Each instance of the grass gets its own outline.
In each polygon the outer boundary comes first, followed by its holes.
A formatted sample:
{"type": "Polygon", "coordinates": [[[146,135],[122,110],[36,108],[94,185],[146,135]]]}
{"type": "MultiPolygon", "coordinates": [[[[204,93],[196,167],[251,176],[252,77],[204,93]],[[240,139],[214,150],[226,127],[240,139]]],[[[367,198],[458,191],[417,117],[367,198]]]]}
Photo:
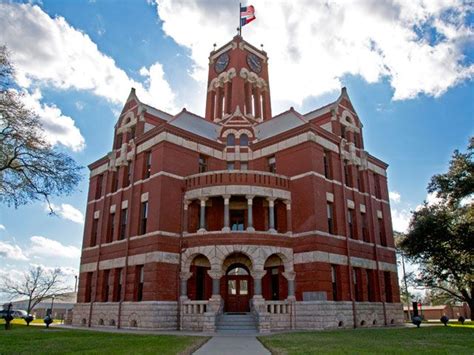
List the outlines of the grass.
{"type": "Polygon", "coordinates": [[[205,341],[208,338],[202,337],[176,336],[170,335],[147,335],[120,333],[114,333],[54,328],[47,329],[43,327],[19,325],[13,325],[12,330],[8,331],[0,329],[0,354],[34,353],[39,354],[63,353],[90,354],[141,354],[187,354],[205,341]]]}
{"type": "Polygon", "coordinates": [[[468,325],[464,327],[459,324],[455,326],[441,326],[414,328],[365,329],[288,333],[262,337],[258,338],[274,354],[340,354],[404,354],[408,353],[419,354],[474,354],[474,329],[468,325]]]}

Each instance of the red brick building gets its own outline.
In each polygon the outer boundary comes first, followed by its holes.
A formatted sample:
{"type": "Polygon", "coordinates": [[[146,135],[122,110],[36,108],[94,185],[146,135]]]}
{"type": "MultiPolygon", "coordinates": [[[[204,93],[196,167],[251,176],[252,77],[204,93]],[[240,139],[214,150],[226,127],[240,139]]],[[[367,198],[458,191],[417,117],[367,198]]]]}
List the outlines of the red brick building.
{"type": "Polygon", "coordinates": [[[78,303],[74,311],[74,323],[93,326],[137,327],[167,329],[216,330],[224,314],[247,313],[260,332],[278,329],[377,326],[403,322],[403,311],[400,302],[386,175],[387,165],[364,150],[362,125],[344,87],[337,101],[305,114],[292,109],[272,117],[267,54],[236,36],[231,42],[211,52],[205,118],[184,110],[174,116],[142,103],[132,90],[115,127],[113,150],[90,166],[90,184],[80,272],[78,303]]]}

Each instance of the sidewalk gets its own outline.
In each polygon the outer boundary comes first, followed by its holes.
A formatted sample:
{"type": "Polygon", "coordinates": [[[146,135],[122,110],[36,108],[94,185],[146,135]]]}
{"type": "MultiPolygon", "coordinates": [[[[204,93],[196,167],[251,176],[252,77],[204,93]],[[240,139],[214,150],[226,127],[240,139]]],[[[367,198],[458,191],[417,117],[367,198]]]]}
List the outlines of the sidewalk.
{"type": "Polygon", "coordinates": [[[192,355],[270,355],[271,353],[259,342],[255,336],[216,336],[212,338],[194,353],[192,355]]]}

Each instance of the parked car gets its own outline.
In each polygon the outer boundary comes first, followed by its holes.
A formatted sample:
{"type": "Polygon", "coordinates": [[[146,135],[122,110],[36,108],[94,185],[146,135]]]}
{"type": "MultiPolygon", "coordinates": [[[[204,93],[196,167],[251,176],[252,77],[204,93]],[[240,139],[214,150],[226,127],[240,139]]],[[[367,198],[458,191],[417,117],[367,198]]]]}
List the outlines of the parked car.
{"type": "MultiPolygon", "coordinates": [[[[11,309],[11,314],[13,317],[14,318],[18,318],[25,319],[28,315],[27,311],[23,310],[17,310],[13,309],[12,311],[11,309]]],[[[7,311],[6,309],[2,309],[1,311],[0,309],[0,318],[2,318],[6,317],[7,313],[7,311]]]]}

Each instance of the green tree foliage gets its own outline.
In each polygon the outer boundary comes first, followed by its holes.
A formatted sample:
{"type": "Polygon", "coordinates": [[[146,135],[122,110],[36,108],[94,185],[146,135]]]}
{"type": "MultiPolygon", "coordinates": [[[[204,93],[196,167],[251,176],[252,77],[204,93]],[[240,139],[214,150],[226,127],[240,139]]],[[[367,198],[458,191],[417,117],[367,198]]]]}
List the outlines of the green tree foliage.
{"type": "Polygon", "coordinates": [[[14,70],[9,58],[6,46],[0,46],[0,202],[15,207],[37,200],[46,201],[49,206],[50,197],[71,193],[80,181],[81,177],[80,172],[82,168],[78,166],[72,158],[56,149],[45,139],[42,127],[37,115],[23,105],[21,96],[16,89],[13,76],[14,70]]]}
{"type": "Polygon", "coordinates": [[[420,284],[437,291],[438,296],[444,292],[449,298],[468,303],[472,313],[474,309],[474,205],[472,199],[474,194],[473,141],[472,137],[466,153],[460,153],[457,149],[454,153],[447,173],[433,176],[428,188],[429,192],[435,192],[441,200],[438,204],[430,205],[426,203],[419,209],[413,213],[408,233],[400,242],[400,246],[406,255],[414,262],[420,265],[421,271],[416,281],[420,284]]]}

